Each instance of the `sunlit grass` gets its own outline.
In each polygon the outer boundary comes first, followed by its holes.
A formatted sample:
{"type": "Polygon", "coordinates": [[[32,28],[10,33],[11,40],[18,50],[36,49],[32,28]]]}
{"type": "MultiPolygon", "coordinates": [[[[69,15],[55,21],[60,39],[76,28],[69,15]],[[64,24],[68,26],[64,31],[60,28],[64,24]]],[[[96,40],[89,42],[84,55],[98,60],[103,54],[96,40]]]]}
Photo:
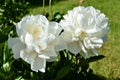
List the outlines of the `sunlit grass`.
{"type": "MultiPolygon", "coordinates": [[[[120,30],[119,32],[120,28],[120,0],[106,0],[108,1],[104,0],[84,0],[86,1],[82,4],[85,6],[93,6],[98,9],[102,11],[101,12],[105,14],[109,19],[109,24],[110,28],[108,36],[108,40],[104,45],[102,48],[102,49],[99,50],[100,54],[104,54],[102,55],[107,56],[105,58],[99,61],[91,63],[90,66],[90,68],[92,68],[95,74],[98,74],[103,76],[112,80],[119,80],[120,78],[120,30]]],[[[52,5],[53,13],[58,12],[62,13],[66,13],[67,11],[67,10],[71,9],[76,6],[80,5],[79,0],[65,0],[55,3],[52,5]]],[[[37,6],[39,7],[34,7],[32,8],[31,6],[30,10],[30,14],[37,14],[42,13],[43,10],[41,6],[37,6]]],[[[46,6],[45,9],[46,12],[49,12],[49,6],[46,6]]]]}
{"type": "MultiPolygon", "coordinates": [[[[53,13],[59,12],[62,13],[66,13],[68,9],[72,9],[74,5],[75,6],[78,6],[80,4],[79,1],[80,0],[63,0],[55,3],[53,3],[52,7],[53,13]]],[[[30,8],[29,11],[30,9],[30,14],[42,14],[43,12],[43,7],[41,6],[38,6],[34,7],[30,7],[30,8]]],[[[47,4],[45,7],[45,11],[46,13],[50,11],[49,7],[47,4]]]]}

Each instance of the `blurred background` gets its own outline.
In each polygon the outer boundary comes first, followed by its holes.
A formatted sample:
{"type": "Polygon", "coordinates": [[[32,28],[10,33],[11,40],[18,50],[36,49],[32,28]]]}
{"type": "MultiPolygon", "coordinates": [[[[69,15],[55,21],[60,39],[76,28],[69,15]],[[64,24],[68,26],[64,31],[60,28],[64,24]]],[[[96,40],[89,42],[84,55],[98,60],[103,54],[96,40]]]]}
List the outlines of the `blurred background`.
{"type": "MultiPolygon", "coordinates": [[[[6,64],[9,62],[14,59],[11,57],[9,57],[13,54],[9,54],[10,52],[7,47],[7,41],[9,36],[13,36],[12,37],[16,36],[15,25],[15,23],[21,20],[21,18],[27,15],[34,14],[32,15],[41,14],[45,14],[50,13],[50,15],[54,14],[58,12],[61,14],[66,14],[68,10],[70,10],[77,6],[92,6],[98,9],[108,17],[109,21],[110,31],[109,29],[108,40],[109,41],[105,42],[105,43],[101,49],[99,49],[99,54],[105,56],[105,58],[101,59],[101,60],[90,63],[90,67],[96,75],[94,75],[95,78],[89,80],[120,80],[120,0],[51,0],[51,6],[49,6],[49,0],[44,0],[44,7],[43,4],[43,0],[0,0],[0,80],[14,80],[11,77],[15,76],[15,72],[12,72],[13,69],[10,68],[9,65],[13,65],[17,63],[12,64],[6,64]],[[8,76],[8,78],[4,78],[7,76],[8,76]]],[[[17,80],[22,80],[18,78],[17,80]]],[[[19,64],[21,64],[20,62],[19,64]]],[[[22,73],[21,75],[23,75],[22,73]]]]}

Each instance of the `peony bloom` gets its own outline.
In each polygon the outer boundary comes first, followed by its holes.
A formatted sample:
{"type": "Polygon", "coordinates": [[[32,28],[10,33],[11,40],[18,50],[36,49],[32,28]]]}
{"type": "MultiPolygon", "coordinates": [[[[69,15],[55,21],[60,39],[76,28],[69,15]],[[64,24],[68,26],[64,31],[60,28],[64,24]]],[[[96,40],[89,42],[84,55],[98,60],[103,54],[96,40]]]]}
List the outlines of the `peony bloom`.
{"type": "Polygon", "coordinates": [[[106,36],[108,32],[109,27],[108,26],[108,20],[103,13],[100,13],[100,11],[95,9],[96,8],[91,7],[91,6],[86,8],[79,6],[80,7],[76,7],[72,10],[70,10],[69,9],[68,14],[64,15],[64,20],[61,20],[60,24],[64,30],[64,31],[61,36],[62,38],[66,43],[66,45],[65,45],[67,50],[68,50],[72,53],[76,54],[80,53],[83,57],[88,58],[91,56],[98,55],[98,53],[96,49],[96,48],[100,48],[105,40],[106,38],[106,36]]]}
{"type": "Polygon", "coordinates": [[[34,71],[38,72],[38,70],[42,72],[45,72],[46,62],[47,61],[53,61],[57,55],[54,48],[55,48],[55,44],[56,46],[58,42],[58,38],[57,38],[62,29],[58,26],[58,23],[54,22],[48,22],[48,21],[45,16],[39,15],[35,15],[37,16],[30,15],[32,16],[27,16],[22,19],[18,24],[17,22],[16,28],[16,32],[17,30],[18,37],[14,38],[10,38],[8,41],[8,47],[11,48],[12,48],[13,55],[15,59],[20,58],[21,58],[31,65],[31,69],[34,71]]]}

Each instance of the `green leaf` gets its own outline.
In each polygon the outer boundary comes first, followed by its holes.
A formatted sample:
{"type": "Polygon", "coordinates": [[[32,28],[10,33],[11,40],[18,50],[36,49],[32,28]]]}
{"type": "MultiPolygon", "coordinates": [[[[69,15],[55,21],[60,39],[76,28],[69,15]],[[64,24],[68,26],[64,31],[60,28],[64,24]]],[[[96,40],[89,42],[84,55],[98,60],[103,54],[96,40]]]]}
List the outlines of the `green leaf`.
{"type": "Polygon", "coordinates": [[[1,70],[0,73],[0,79],[5,79],[5,75],[1,70]]]}
{"type": "Polygon", "coordinates": [[[67,65],[68,66],[65,66],[61,69],[58,71],[56,78],[56,80],[60,80],[68,74],[71,70],[71,66],[67,65]]]}
{"type": "Polygon", "coordinates": [[[9,50],[8,47],[7,42],[4,43],[3,56],[3,62],[5,63],[9,61],[10,61],[10,60],[12,56],[12,55],[9,50]]]}
{"type": "Polygon", "coordinates": [[[1,36],[0,43],[5,42],[8,38],[8,36],[3,34],[4,33],[0,33],[0,38],[1,36]]]}
{"type": "Polygon", "coordinates": [[[53,19],[50,21],[52,21],[61,22],[59,21],[63,18],[63,14],[62,14],[58,12],[57,11],[54,15],[53,19]]]}
{"type": "Polygon", "coordinates": [[[88,58],[87,60],[89,63],[92,62],[100,60],[104,58],[106,56],[102,55],[98,55],[100,56],[96,56],[88,58]]]}
{"type": "Polygon", "coordinates": [[[22,78],[22,76],[17,77],[15,80],[24,80],[26,79],[22,78]]]}
{"type": "Polygon", "coordinates": [[[4,65],[3,64],[3,47],[4,47],[3,43],[0,43],[0,66],[4,65]]]}

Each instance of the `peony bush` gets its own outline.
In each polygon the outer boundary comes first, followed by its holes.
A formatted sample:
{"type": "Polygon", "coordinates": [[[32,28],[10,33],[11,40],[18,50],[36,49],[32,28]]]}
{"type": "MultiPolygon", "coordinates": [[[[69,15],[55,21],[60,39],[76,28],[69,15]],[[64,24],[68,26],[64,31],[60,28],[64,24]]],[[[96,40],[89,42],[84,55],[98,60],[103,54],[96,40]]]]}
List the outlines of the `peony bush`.
{"type": "Polygon", "coordinates": [[[84,7],[78,6],[80,7],[76,7],[72,10],[69,10],[67,14],[63,16],[65,18],[61,20],[60,23],[54,22],[49,22],[46,17],[40,14],[35,16],[32,15],[24,17],[21,21],[16,24],[16,29],[18,37],[14,38],[9,38],[8,43],[9,48],[12,48],[12,52],[15,59],[21,58],[25,61],[31,65],[31,69],[34,71],[39,72],[37,71],[45,72],[46,64],[46,60],[47,62],[51,61],[55,61],[59,53],[58,51],[66,50],[69,51],[75,55],[79,54],[83,57],[85,58],[89,58],[92,56],[97,56],[99,55],[97,50],[96,49],[96,48],[100,48],[105,40],[109,29],[108,24],[108,18],[104,17],[106,16],[98,10],[92,7],[93,6],[88,7],[84,7]],[[62,30],[63,28],[63,32],[62,30]]]}
{"type": "Polygon", "coordinates": [[[99,55],[99,53],[97,49],[102,47],[103,43],[107,40],[107,35],[109,30],[108,19],[105,15],[106,14],[99,12],[101,11],[91,6],[87,7],[79,6],[68,11],[65,15],[59,13],[55,14],[53,19],[52,20],[48,20],[46,16],[41,14],[35,15],[28,15],[22,18],[21,21],[17,22],[15,26],[16,30],[16,35],[12,36],[10,34],[15,34],[14,32],[10,31],[8,42],[7,40],[9,51],[8,53],[12,53],[11,58],[12,59],[8,60],[12,62],[6,62],[3,66],[4,71],[14,73],[14,75],[9,75],[13,77],[7,78],[4,79],[22,79],[49,80],[68,80],[66,79],[74,80],[79,79],[83,80],[90,76],[92,73],[93,75],[93,70],[89,68],[89,63],[95,61],[96,61],[101,59],[105,57],[103,55],[99,55]]]}

